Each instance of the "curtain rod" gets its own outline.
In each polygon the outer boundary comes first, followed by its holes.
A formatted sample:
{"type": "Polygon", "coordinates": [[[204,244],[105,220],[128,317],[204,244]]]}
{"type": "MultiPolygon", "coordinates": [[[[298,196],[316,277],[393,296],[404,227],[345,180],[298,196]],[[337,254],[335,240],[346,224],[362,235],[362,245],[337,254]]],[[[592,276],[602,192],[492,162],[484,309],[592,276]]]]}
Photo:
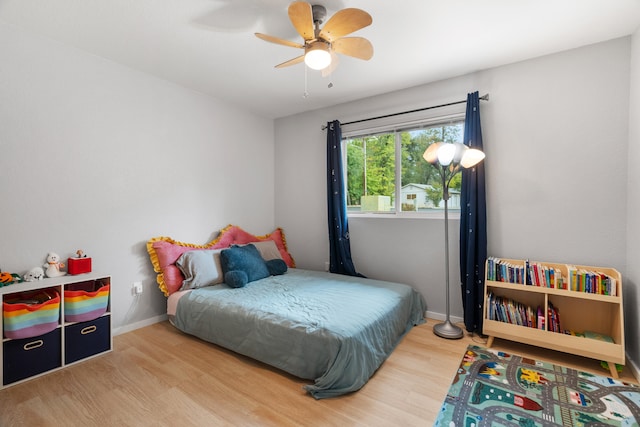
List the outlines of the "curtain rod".
{"type": "MultiPolygon", "coordinates": [[[[408,111],[401,112],[395,113],[374,117],[352,121],[350,122],[340,124],[342,125],[348,125],[379,119],[418,112],[433,109],[440,108],[468,102],[465,100],[460,101],[452,102],[444,104],[433,106],[416,109],[408,111]]],[[[489,95],[488,93],[478,98],[481,100],[488,101],[489,99],[489,95]]],[[[321,130],[325,130],[328,127],[324,124],[321,128],[321,130]]]]}

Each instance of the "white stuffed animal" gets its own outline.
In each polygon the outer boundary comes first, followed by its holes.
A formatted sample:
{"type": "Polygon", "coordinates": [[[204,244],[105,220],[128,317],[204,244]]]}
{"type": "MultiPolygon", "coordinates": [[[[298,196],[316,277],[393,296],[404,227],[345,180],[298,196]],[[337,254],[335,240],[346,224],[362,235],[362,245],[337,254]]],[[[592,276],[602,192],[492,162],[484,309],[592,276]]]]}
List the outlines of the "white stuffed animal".
{"type": "Polygon", "coordinates": [[[64,263],[60,263],[60,258],[58,254],[53,252],[49,252],[46,259],[47,263],[42,266],[45,268],[45,273],[47,277],[55,277],[63,276],[67,273],[60,270],[65,267],[64,263]]]}
{"type": "Polygon", "coordinates": [[[35,267],[33,268],[23,275],[23,280],[29,282],[38,280],[42,280],[44,277],[44,272],[43,268],[39,267],[35,267]]]}

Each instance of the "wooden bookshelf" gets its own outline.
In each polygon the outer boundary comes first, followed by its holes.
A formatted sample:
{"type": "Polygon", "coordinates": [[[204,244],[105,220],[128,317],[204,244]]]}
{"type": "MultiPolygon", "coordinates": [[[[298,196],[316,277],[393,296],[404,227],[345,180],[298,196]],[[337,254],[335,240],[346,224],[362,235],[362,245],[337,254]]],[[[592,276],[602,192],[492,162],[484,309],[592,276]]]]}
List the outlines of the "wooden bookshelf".
{"type": "MultiPolygon", "coordinates": [[[[552,287],[550,282],[536,284],[514,283],[509,281],[510,275],[497,277],[490,271],[493,258],[487,261],[485,272],[484,309],[483,333],[489,337],[487,345],[490,348],[495,337],[528,344],[600,360],[608,362],[612,378],[618,378],[616,364],[625,365],[624,323],[622,289],[622,281],[620,273],[612,268],[537,262],[538,266],[553,267],[557,278],[561,274],[562,280],[552,282],[563,288],[552,287]],[[498,318],[489,303],[489,295],[531,307],[535,312],[540,306],[544,317],[544,328],[516,324],[498,318]],[[589,285],[589,291],[578,290],[578,279],[573,270],[604,275],[610,279],[608,283],[614,286],[605,291],[604,286],[589,285]],[[552,305],[559,314],[560,332],[549,331],[551,323],[549,309],[552,305]],[[568,331],[580,334],[588,332],[612,338],[612,342],[575,335],[571,335],[568,331]],[[611,295],[597,292],[607,292],[611,295]]],[[[527,261],[500,258],[500,261],[516,268],[526,268],[527,261]]],[[[584,285],[583,277],[580,284],[584,285]]]]}

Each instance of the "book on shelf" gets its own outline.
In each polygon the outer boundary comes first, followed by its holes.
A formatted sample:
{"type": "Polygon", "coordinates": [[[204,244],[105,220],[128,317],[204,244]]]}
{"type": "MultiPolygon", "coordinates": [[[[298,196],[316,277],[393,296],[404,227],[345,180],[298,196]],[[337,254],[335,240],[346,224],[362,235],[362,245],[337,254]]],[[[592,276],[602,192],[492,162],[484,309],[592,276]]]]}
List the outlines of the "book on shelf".
{"type": "Polygon", "coordinates": [[[596,271],[592,271],[578,268],[574,266],[568,266],[568,275],[570,284],[569,289],[573,291],[597,294],[604,295],[617,296],[617,279],[604,273],[596,271]]]}
{"type": "Polygon", "coordinates": [[[510,262],[494,257],[487,257],[487,270],[486,274],[488,280],[511,283],[524,284],[526,279],[524,277],[525,273],[524,265],[521,265],[510,262]]]}
{"type": "Polygon", "coordinates": [[[558,310],[549,300],[548,307],[548,317],[547,330],[554,332],[562,333],[562,330],[560,324],[560,315],[558,310]]]}
{"type": "Polygon", "coordinates": [[[617,282],[616,278],[602,272],[584,269],[571,265],[549,265],[550,263],[533,262],[526,259],[521,262],[503,259],[496,257],[487,257],[486,279],[500,282],[567,290],[604,295],[617,296],[617,282]]]}
{"type": "Polygon", "coordinates": [[[487,260],[487,280],[511,283],[562,289],[564,285],[563,275],[560,269],[552,267],[536,262],[531,262],[527,259],[520,263],[516,263],[495,257],[489,257],[487,260]]]}
{"type": "Polygon", "coordinates": [[[560,333],[564,333],[561,327],[559,310],[549,301],[547,312],[545,317],[545,309],[539,305],[535,308],[521,303],[513,299],[497,295],[490,291],[487,295],[487,313],[488,319],[506,323],[560,333]]]}
{"type": "Polygon", "coordinates": [[[545,330],[545,318],[544,311],[539,305],[537,308],[537,322],[538,320],[537,328],[543,330],[545,330]]]}
{"type": "Polygon", "coordinates": [[[561,289],[564,289],[564,281],[562,272],[560,268],[555,267],[536,262],[528,263],[530,271],[527,277],[531,277],[531,285],[542,287],[561,289]]]}
{"type": "MultiPolygon", "coordinates": [[[[536,328],[539,322],[534,312],[533,308],[512,299],[496,295],[492,292],[487,293],[487,313],[488,319],[521,326],[536,328]]],[[[541,310],[538,307],[538,312],[541,310]]]]}

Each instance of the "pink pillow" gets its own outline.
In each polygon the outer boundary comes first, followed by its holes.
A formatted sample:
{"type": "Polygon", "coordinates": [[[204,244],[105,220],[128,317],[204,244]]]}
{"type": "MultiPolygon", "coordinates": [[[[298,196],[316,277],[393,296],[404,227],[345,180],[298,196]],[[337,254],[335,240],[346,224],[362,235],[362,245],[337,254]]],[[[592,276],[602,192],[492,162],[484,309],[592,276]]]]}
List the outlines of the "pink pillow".
{"type": "Polygon", "coordinates": [[[245,244],[258,241],[273,240],[288,267],[295,268],[295,263],[287,248],[283,230],[279,227],[272,233],[262,236],[255,236],[234,225],[229,225],[221,230],[217,238],[204,245],[200,245],[180,242],[167,237],[157,237],[150,239],[147,243],[147,248],[154,270],[158,274],[156,279],[160,289],[167,296],[179,290],[184,280],[184,276],[175,264],[178,258],[186,251],[195,250],[225,248],[235,244],[245,244]]]}
{"type": "Polygon", "coordinates": [[[277,228],[274,232],[263,236],[256,236],[249,233],[236,226],[229,225],[229,226],[222,230],[216,241],[214,248],[223,247],[228,247],[234,244],[245,244],[258,241],[273,240],[276,244],[281,255],[287,266],[292,268],[295,267],[295,263],[292,257],[288,252],[283,230],[281,228],[277,228]]]}

